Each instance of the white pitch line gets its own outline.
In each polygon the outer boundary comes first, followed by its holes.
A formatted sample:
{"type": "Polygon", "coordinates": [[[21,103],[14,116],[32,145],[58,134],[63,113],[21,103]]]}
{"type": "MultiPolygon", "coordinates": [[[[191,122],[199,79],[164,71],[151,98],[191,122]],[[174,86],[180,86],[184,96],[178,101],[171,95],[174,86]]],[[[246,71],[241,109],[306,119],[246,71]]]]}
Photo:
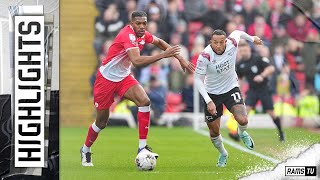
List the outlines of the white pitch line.
{"type": "MultiPolygon", "coordinates": [[[[229,140],[225,139],[223,139],[223,142],[239,150],[256,156],[266,160],[275,163],[273,164],[277,164],[281,162],[281,161],[268,156],[262,154],[255,151],[253,151],[241,146],[240,145],[233,142],[229,140]]],[[[194,130],[198,133],[202,135],[210,137],[209,136],[209,135],[208,131],[206,131],[201,129],[199,130],[194,130]]]]}

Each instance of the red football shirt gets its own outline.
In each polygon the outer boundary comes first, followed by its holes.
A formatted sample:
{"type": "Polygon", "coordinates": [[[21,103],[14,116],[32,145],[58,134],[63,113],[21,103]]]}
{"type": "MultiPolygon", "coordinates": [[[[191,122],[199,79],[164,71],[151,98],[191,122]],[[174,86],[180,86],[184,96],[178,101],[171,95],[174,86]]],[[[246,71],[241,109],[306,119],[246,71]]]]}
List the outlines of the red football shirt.
{"type": "Polygon", "coordinates": [[[102,65],[99,70],[103,76],[107,79],[111,81],[118,82],[122,80],[126,77],[131,73],[131,62],[129,57],[127,54],[127,50],[134,48],[139,48],[141,51],[146,43],[153,43],[153,35],[146,30],[143,37],[137,37],[131,25],[128,25],[122,28],[118,34],[115,38],[109,49],[106,57],[102,63],[102,65]]]}

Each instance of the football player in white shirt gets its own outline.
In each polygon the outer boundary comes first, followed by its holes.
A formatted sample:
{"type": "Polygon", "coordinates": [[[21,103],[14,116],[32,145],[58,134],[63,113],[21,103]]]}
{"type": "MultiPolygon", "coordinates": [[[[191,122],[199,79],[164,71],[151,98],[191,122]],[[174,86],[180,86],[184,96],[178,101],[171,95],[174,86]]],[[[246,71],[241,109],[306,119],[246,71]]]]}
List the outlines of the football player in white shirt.
{"type": "Polygon", "coordinates": [[[220,120],[223,110],[223,103],[233,115],[238,124],[238,133],[247,148],[251,150],[254,148],[254,143],[252,139],[246,131],[248,122],[247,113],[241,93],[239,88],[238,79],[235,69],[236,63],[236,55],[240,38],[252,42],[257,45],[262,45],[262,40],[256,36],[251,36],[244,32],[236,30],[231,33],[229,38],[223,30],[214,30],[210,43],[201,53],[198,58],[195,73],[195,85],[206,102],[205,107],[205,119],[210,132],[211,141],[220,153],[217,164],[218,167],[225,167],[227,162],[228,154],[224,147],[222,137],[220,134],[220,120]]]}

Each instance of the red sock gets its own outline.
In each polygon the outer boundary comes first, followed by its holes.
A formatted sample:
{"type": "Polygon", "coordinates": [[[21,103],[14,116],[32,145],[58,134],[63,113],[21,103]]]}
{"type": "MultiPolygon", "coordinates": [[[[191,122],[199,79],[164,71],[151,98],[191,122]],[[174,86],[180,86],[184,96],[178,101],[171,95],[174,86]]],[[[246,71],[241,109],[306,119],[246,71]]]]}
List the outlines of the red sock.
{"type": "Polygon", "coordinates": [[[91,147],[94,142],[96,139],[98,135],[98,133],[93,130],[92,126],[92,124],[89,128],[85,143],[85,144],[87,147],[91,147]]]}
{"type": "Polygon", "coordinates": [[[148,132],[149,128],[150,120],[150,110],[149,106],[144,106],[146,107],[139,107],[138,116],[137,115],[138,120],[139,132],[139,139],[147,139],[148,132]]]}

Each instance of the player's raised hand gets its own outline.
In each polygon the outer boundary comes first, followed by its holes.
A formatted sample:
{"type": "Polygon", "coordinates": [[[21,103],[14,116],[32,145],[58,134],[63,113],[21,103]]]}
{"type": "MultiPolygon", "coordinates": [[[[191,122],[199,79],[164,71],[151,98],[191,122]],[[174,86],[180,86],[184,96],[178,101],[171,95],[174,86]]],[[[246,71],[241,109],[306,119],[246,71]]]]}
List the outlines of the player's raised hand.
{"type": "Polygon", "coordinates": [[[179,60],[181,66],[184,72],[186,72],[187,69],[190,73],[194,73],[195,69],[194,63],[193,65],[191,62],[181,59],[183,60],[179,60]]]}
{"type": "Polygon", "coordinates": [[[170,57],[175,56],[180,54],[180,50],[181,50],[180,46],[176,45],[174,46],[172,46],[168,48],[164,51],[165,57],[170,57]]]}
{"type": "Polygon", "coordinates": [[[216,110],[216,105],[212,102],[214,101],[210,101],[207,105],[207,109],[210,114],[215,115],[216,115],[217,111],[216,110]]]}
{"type": "Polygon", "coordinates": [[[253,36],[254,38],[253,44],[254,43],[256,45],[263,45],[263,41],[257,36],[253,36]]]}

